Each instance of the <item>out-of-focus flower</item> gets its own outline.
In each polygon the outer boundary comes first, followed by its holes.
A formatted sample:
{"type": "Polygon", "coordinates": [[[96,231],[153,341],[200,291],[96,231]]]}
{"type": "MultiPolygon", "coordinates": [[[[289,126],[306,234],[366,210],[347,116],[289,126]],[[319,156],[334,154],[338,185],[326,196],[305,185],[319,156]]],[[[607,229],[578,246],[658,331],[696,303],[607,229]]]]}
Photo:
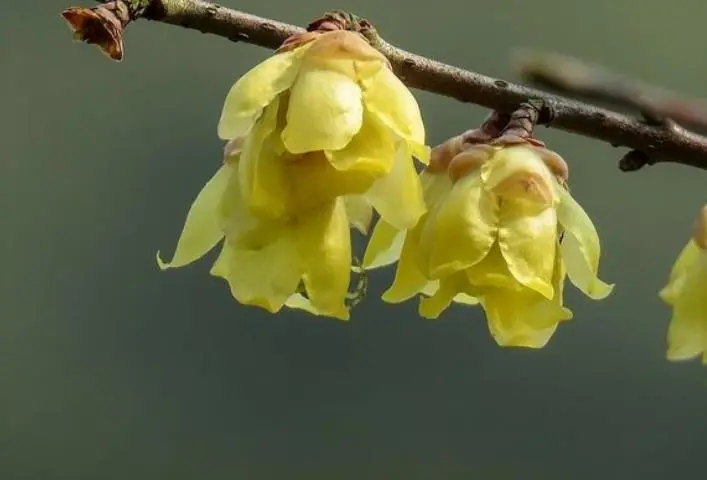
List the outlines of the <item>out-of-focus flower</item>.
{"type": "Polygon", "coordinates": [[[563,307],[562,293],[565,276],[590,298],[599,299],[606,297],[613,288],[597,278],[600,250],[599,239],[595,228],[588,216],[564,187],[567,173],[566,165],[559,155],[529,143],[513,145],[477,145],[455,154],[451,161],[435,162],[434,152],[430,168],[421,174],[428,211],[414,228],[402,233],[386,222],[379,223],[374,230],[364,261],[364,267],[373,268],[399,260],[394,283],[383,296],[384,301],[398,303],[422,292],[420,315],[436,319],[453,301],[469,304],[480,303],[486,313],[490,330],[499,345],[539,348],[545,345],[560,322],[572,318],[571,311],[563,307]]]}
{"type": "Polygon", "coordinates": [[[365,231],[371,219],[371,205],[387,221],[401,229],[413,227],[425,209],[412,155],[426,164],[429,155],[419,108],[413,96],[391,70],[386,58],[376,50],[358,33],[342,30],[326,32],[307,32],[301,39],[287,43],[286,48],[255,67],[238,80],[228,93],[218,127],[219,136],[224,139],[245,138],[239,166],[242,196],[247,206],[259,215],[275,217],[297,214],[339,196],[350,195],[356,196],[346,201],[353,224],[365,231]]]}
{"type": "Polygon", "coordinates": [[[660,292],[660,296],[666,303],[672,307],[672,316],[668,333],[668,345],[667,358],[672,361],[687,360],[702,355],[702,362],[707,365],[707,205],[702,209],[696,222],[692,238],[683,249],[673,267],[667,285],[660,292]]]}
{"type": "Polygon", "coordinates": [[[351,267],[351,247],[349,226],[343,198],[338,197],[313,207],[302,214],[275,219],[254,215],[244,203],[239,178],[238,157],[234,156],[223,165],[201,191],[190,208],[172,260],[168,265],[158,257],[158,263],[162,269],[185,266],[201,257],[223,240],[221,252],[211,270],[212,274],[227,280],[234,298],[242,304],[261,307],[273,313],[278,312],[284,305],[305,310],[311,313],[348,320],[349,312],[345,302],[349,286],[351,267]],[[300,281],[304,286],[307,296],[300,295],[300,281]]]}

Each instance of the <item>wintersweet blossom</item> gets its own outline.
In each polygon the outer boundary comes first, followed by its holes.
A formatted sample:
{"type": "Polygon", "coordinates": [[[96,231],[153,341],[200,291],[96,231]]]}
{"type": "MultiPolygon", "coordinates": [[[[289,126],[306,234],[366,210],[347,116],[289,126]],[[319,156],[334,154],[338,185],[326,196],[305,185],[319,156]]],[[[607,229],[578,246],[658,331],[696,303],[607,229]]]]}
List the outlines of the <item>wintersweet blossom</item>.
{"type": "Polygon", "coordinates": [[[426,210],[413,156],[426,163],[429,156],[419,109],[413,96],[393,73],[386,59],[358,33],[339,30],[327,32],[310,32],[285,44],[284,48],[241,77],[228,93],[218,127],[219,136],[227,141],[225,164],[199,193],[190,210],[171,263],[159,261],[161,268],[180,267],[197,260],[223,240],[223,248],[210,273],[226,279],[237,302],[276,312],[285,306],[340,319],[349,318],[347,299],[352,266],[350,225],[367,234],[374,208],[388,223],[402,229],[411,228],[426,210]]]}
{"type": "Polygon", "coordinates": [[[597,278],[600,248],[597,232],[590,219],[565,188],[568,167],[558,155],[529,143],[509,145],[477,145],[462,151],[449,160],[434,162],[421,175],[428,211],[414,228],[402,233],[386,222],[379,223],[374,230],[363,264],[372,269],[399,259],[394,284],[382,295],[385,301],[397,303],[422,293],[419,310],[423,317],[436,318],[453,302],[481,305],[485,311],[491,333],[499,345],[539,348],[546,344],[559,323],[572,318],[572,312],[563,306],[563,286],[566,275],[584,294],[594,299],[603,299],[613,288],[597,278]]]}

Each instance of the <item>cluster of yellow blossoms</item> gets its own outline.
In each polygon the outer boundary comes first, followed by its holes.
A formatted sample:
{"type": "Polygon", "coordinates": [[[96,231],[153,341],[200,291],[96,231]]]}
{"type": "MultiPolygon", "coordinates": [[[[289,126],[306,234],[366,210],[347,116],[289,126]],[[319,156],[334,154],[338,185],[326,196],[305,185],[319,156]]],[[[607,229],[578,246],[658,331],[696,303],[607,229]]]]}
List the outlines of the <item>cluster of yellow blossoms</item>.
{"type": "MultiPolygon", "coordinates": [[[[533,141],[473,143],[429,150],[419,109],[413,95],[394,74],[387,60],[358,33],[342,30],[308,32],[241,77],[228,93],[218,127],[219,136],[227,142],[224,163],[193,202],[171,263],[158,262],[163,269],[190,264],[222,242],[221,252],[210,272],[226,280],[236,301],[277,312],[285,306],[340,319],[349,319],[347,299],[352,269],[351,226],[368,235],[375,211],[380,217],[371,233],[362,268],[371,269],[398,263],[394,282],[382,298],[395,304],[420,295],[419,315],[435,319],[453,302],[483,307],[492,335],[500,346],[544,347],[559,323],[572,317],[572,312],[563,306],[563,287],[566,277],[591,299],[605,298],[613,288],[598,279],[600,248],[596,227],[566,189],[567,167],[562,158],[533,141]],[[414,158],[427,167],[418,176],[414,158]]],[[[684,358],[704,351],[707,344],[706,296],[699,293],[707,282],[707,257],[696,240],[683,252],[662,297],[676,308],[671,330],[670,358],[684,358]]]]}

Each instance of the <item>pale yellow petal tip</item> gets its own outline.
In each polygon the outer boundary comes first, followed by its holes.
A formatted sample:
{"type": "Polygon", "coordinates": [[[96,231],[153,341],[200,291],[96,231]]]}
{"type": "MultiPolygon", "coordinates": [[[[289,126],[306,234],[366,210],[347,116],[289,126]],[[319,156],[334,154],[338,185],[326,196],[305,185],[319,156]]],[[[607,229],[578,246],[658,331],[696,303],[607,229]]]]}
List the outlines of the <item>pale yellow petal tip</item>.
{"type": "Polygon", "coordinates": [[[524,348],[534,350],[538,350],[547,346],[552,335],[546,336],[541,336],[538,338],[530,336],[519,336],[507,338],[505,339],[495,338],[497,345],[503,348],[524,348]]]}
{"type": "Polygon", "coordinates": [[[707,366],[707,352],[699,351],[694,351],[692,348],[686,351],[680,347],[669,346],[669,347],[666,353],[666,359],[671,362],[680,363],[687,362],[693,360],[697,357],[702,355],[702,364],[707,366]]]}
{"type": "Polygon", "coordinates": [[[395,304],[401,303],[415,296],[417,293],[409,294],[405,294],[408,292],[399,292],[397,286],[393,285],[381,295],[381,299],[386,303],[395,304]]]}
{"type": "Polygon", "coordinates": [[[416,144],[416,143],[411,146],[411,148],[414,157],[420,162],[425,165],[429,165],[430,160],[431,156],[431,147],[423,144],[416,144]]]}
{"type": "Polygon", "coordinates": [[[287,299],[285,306],[290,308],[304,311],[312,315],[326,317],[344,321],[348,321],[350,318],[350,310],[344,306],[343,306],[335,312],[331,312],[330,314],[323,314],[313,306],[309,300],[300,294],[296,293],[287,299]]]}
{"type": "Polygon", "coordinates": [[[692,238],[699,248],[703,250],[707,250],[707,204],[700,211],[700,213],[694,225],[692,238]]]}
{"type": "Polygon", "coordinates": [[[661,289],[658,293],[659,298],[668,305],[672,306],[674,303],[676,294],[673,287],[670,284],[661,289]]]}
{"type": "Polygon", "coordinates": [[[588,288],[586,292],[585,292],[588,297],[594,300],[602,300],[608,297],[614,290],[615,284],[608,284],[602,281],[597,278],[588,288]]]}
{"type": "Polygon", "coordinates": [[[454,303],[459,303],[464,305],[475,306],[480,304],[480,300],[478,298],[468,295],[464,293],[458,293],[453,299],[454,303]]]}
{"type": "Polygon", "coordinates": [[[424,296],[420,298],[418,310],[418,315],[424,319],[431,320],[437,320],[446,309],[448,307],[440,308],[439,302],[435,301],[434,297],[424,297],[424,296]]]}
{"type": "Polygon", "coordinates": [[[167,270],[167,269],[171,268],[171,264],[169,262],[165,262],[161,259],[161,255],[159,249],[156,254],[156,261],[158,266],[161,271],[167,270]]]}

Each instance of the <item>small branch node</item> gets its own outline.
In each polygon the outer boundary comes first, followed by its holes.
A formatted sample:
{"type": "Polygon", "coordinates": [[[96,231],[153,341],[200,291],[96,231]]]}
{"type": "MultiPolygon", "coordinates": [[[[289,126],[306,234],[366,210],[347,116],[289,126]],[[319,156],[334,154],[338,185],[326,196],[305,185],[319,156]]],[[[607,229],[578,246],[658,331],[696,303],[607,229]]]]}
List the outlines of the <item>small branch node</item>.
{"type": "Polygon", "coordinates": [[[648,165],[649,166],[655,163],[650,156],[645,152],[637,150],[631,150],[622,157],[619,162],[619,169],[624,172],[629,172],[636,171],[648,165]]]}

